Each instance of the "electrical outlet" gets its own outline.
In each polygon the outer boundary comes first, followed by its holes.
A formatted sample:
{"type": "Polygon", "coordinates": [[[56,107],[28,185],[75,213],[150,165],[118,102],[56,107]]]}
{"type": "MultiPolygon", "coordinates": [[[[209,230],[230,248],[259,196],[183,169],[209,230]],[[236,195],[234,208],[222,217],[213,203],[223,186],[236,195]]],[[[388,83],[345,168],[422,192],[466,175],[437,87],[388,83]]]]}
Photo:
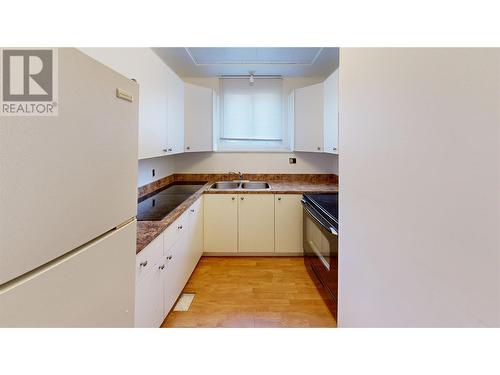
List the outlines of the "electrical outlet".
{"type": "Polygon", "coordinates": [[[296,164],[296,158],[294,157],[290,157],[289,159],[289,163],[292,164],[296,164]]]}
{"type": "Polygon", "coordinates": [[[152,169],[152,177],[155,177],[155,169],[152,169]]]}

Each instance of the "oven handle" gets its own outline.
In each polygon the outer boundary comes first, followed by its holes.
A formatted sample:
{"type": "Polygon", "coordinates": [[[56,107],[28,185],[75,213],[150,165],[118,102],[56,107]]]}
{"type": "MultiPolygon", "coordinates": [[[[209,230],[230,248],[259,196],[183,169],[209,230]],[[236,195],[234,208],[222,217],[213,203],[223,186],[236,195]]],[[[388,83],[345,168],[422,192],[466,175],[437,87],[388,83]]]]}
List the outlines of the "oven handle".
{"type": "Polygon", "coordinates": [[[314,208],[313,208],[303,199],[301,199],[301,202],[304,208],[313,219],[331,234],[338,235],[338,231],[333,227],[330,226],[326,224],[318,217],[319,215],[314,208]]]}

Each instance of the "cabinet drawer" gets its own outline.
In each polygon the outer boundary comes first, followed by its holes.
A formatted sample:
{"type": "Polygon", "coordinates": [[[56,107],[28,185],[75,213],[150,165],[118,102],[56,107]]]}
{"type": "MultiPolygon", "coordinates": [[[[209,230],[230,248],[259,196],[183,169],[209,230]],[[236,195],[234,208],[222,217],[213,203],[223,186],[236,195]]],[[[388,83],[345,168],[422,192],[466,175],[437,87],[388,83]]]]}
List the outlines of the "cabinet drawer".
{"type": "Polygon", "coordinates": [[[143,249],[140,253],[136,255],[136,281],[141,279],[150,272],[150,271],[163,255],[163,238],[164,234],[162,233],[143,249]]]}
{"type": "Polygon", "coordinates": [[[183,234],[188,231],[188,212],[186,211],[166,229],[163,233],[163,246],[165,253],[172,247],[181,236],[183,234]]]}

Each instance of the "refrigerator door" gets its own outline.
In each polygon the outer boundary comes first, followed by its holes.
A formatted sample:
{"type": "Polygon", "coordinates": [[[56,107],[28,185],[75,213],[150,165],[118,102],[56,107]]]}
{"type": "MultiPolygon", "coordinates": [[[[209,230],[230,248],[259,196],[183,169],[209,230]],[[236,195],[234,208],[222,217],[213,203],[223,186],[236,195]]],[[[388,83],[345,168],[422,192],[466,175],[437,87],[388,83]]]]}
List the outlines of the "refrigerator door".
{"type": "Polygon", "coordinates": [[[71,48],[58,49],[59,62],[59,84],[58,117],[0,117],[0,285],[50,261],[90,241],[135,216],[137,205],[136,179],[137,175],[138,115],[138,85],[79,51],[71,48]],[[117,87],[133,95],[133,103],[116,97],[116,93],[117,87]]]}
{"type": "Polygon", "coordinates": [[[0,327],[132,327],[134,323],[134,313],[136,220],[120,228],[114,230],[94,241],[30,273],[0,287],[0,327]]]}

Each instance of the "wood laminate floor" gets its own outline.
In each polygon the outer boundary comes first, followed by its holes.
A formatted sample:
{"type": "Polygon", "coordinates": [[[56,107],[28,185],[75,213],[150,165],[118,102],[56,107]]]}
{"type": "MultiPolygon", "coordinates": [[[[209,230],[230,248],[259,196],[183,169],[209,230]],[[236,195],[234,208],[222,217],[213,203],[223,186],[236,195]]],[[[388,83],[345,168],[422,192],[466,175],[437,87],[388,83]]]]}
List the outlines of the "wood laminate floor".
{"type": "Polygon", "coordinates": [[[196,293],[195,297],[189,311],[171,311],[163,323],[161,327],[336,327],[336,322],[327,305],[321,296],[322,288],[308,273],[302,257],[202,257],[186,286],[183,292],[196,293]]]}

